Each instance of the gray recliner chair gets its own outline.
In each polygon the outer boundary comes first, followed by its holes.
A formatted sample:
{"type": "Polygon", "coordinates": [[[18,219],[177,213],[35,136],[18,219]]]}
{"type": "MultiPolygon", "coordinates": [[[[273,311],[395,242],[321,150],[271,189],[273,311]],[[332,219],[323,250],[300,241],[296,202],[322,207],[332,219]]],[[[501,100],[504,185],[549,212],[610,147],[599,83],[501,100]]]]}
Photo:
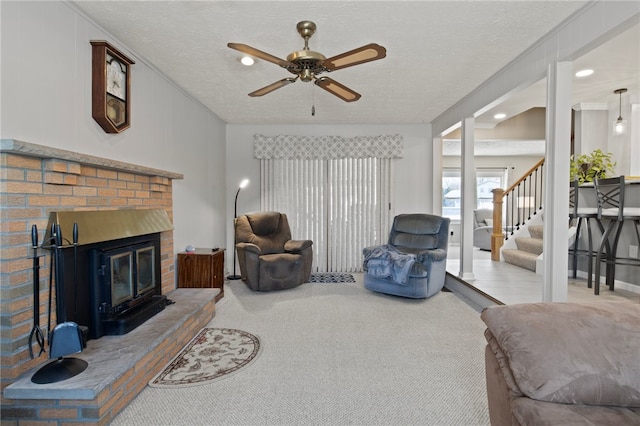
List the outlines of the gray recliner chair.
{"type": "Polygon", "coordinates": [[[487,222],[487,220],[492,221],[493,217],[493,210],[487,209],[476,209],[474,212],[474,220],[473,243],[474,246],[482,250],[491,251],[491,237],[493,230],[493,226],[492,222],[487,222]]]}
{"type": "Polygon", "coordinates": [[[313,256],[312,241],[308,240],[292,240],[287,215],[277,212],[256,212],[237,217],[235,228],[236,247],[241,275],[241,279],[254,291],[268,291],[288,289],[309,281],[312,267],[313,256]]]}
{"type": "Polygon", "coordinates": [[[439,292],[444,286],[446,271],[446,261],[448,245],[448,234],[450,219],[427,214],[402,214],[395,217],[389,237],[387,245],[364,248],[364,287],[372,291],[411,298],[427,298],[439,292]]]}

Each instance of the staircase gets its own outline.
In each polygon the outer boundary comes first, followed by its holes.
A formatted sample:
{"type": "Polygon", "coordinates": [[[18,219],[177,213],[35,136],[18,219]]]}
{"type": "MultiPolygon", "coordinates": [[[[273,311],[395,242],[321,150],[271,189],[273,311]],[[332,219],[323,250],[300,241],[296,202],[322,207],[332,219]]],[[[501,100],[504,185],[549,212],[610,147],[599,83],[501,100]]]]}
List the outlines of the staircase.
{"type": "Polygon", "coordinates": [[[508,249],[506,248],[502,250],[502,255],[506,263],[509,263],[535,272],[537,260],[543,249],[543,227],[542,223],[537,225],[531,225],[527,228],[530,236],[528,237],[515,237],[516,249],[508,249]]]}

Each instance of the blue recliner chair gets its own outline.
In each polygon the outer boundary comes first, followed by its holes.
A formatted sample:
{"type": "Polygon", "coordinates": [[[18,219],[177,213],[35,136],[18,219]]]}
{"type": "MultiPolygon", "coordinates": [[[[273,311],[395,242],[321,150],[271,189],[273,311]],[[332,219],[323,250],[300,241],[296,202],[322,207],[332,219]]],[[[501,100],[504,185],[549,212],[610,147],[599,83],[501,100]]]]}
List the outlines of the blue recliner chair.
{"type": "Polygon", "coordinates": [[[412,298],[427,298],[437,293],[443,288],[446,274],[446,262],[450,219],[438,216],[426,214],[402,214],[395,217],[387,245],[364,248],[364,286],[371,291],[412,298]]]}

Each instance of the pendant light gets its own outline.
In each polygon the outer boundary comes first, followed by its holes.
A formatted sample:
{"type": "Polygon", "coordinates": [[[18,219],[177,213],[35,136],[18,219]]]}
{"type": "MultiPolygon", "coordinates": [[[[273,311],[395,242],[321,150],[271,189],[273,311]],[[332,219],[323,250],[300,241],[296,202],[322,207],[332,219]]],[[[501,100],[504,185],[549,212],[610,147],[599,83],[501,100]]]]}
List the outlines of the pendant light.
{"type": "Polygon", "coordinates": [[[626,126],[627,122],[623,118],[621,114],[621,97],[623,93],[627,92],[627,88],[622,88],[614,91],[614,93],[619,95],[619,115],[617,119],[613,124],[613,135],[623,135],[626,131],[626,126]]]}

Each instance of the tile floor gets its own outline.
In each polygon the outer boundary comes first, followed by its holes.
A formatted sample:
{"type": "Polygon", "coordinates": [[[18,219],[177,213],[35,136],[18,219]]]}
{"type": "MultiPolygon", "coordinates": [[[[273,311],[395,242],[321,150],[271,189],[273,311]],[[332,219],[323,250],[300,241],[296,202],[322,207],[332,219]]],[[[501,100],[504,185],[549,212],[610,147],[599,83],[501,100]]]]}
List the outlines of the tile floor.
{"type": "MultiPolygon", "coordinates": [[[[473,273],[476,279],[467,283],[506,304],[538,302],[542,301],[542,295],[543,277],[533,272],[502,262],[495,262],[490,259],[490,252],[474,249],[473,273]]],[[[640,294],[616,288],[613,292],[602,286],[599,297],[593,294],[593,289],[587,288],[586,280],[569,278],[568,301],[582,303],[603,300],[626,301],[640,304],[640,294]]],[[[459,246],[450,246],[447,262],[447,271],[454,276],[458,276],[460,269],[459,246]]]]}

